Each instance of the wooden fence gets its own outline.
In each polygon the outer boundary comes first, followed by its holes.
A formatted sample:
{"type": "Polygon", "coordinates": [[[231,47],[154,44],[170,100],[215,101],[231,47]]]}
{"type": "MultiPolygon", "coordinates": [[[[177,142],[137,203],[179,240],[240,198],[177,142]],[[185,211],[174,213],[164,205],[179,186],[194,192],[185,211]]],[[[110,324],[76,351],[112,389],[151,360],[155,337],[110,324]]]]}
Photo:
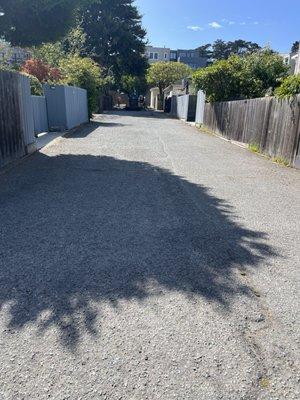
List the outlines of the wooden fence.
{"type": "Polygon", "coordinates": [[[280,157],[294,166],[299,154],[300,122],[300,95],[293,98],[281,100],[273,97],[225,102],[208,103],[205,105],[204,118],[204,125],[213,131],[222,135],[227,138],[245,143],[252,144],[258,147],[259,151],[271,157],[280,157]]]}
{"type": "Polygon", "coordinates": [[[20,88],[18,76],[19,75],[9,72],[4,71],[0,73],[0,168],[15,158],[22,157],[26,152],[23,131],[23,122],[21,114],[20,88]]]}

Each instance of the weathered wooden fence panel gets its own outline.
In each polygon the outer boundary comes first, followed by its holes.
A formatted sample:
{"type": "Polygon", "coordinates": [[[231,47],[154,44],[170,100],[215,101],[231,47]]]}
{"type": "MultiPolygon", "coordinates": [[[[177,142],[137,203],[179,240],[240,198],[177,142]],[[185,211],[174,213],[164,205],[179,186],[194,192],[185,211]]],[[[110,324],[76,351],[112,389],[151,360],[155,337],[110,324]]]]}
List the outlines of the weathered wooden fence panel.
{"type": "Polygon", "coordinates": [[[207,103],[205,106],[203,123],[210,129],[230,139],[250,144],[254,144],[258,146],[260,151],[272,157],[280,157],[294,165],[299,146],[300,130],[300,95],[293,98],[281,100],[272,97],[226,102],[207,103]]]}
{"type": "Polygon", "coordinates": [[[17,79],[15,74],[4,71],[0,73],[0,167],[2,167],[15,158],[25,155],[25,146],[22,133],[21,118],[20,112],[18,79],[17,79]]]}

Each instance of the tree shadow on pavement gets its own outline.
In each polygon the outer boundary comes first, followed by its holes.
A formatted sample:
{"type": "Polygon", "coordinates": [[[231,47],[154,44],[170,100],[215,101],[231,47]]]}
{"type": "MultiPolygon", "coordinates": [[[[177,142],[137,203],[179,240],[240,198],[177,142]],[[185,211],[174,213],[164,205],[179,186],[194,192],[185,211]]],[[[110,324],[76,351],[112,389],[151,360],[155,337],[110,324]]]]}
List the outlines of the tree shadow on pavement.
{"type": "MultiPolygon", "coordinates": [[[[122,117],[126,116],[135,117],[133,118],[139,117],[153,119],[170,119],[174,118],[168,113],[162,112],[164,111],[160,111],[149,109],[145,110],[136,111],[120,110],[116,110],[108,111],[103,115],[109,115],[110,117],[115,116],[122,116],[122,117]]],[[[95,120],[98,120],[99,116],[101,119],[102,115],[103,114],[96,114],[94,117],[95,120]]]]}
{"type": "Polygon", "coordinates": [[[123,127],[126,125],[125,124],[117,122],[105,121],[101,120],[98,115],[98,119],[93,120],[91,121],[87,124],[74,129],[69,132],[64,136],[66,139],[70,138],[72,139],[85,138],[94,132],[94,133],[98,134],[99,130],[97,131],[98,128],[104,128],[102,129],[111,128],[123,127]]]}
{"type": "Polygon", "coordinates": [[[38,153],[24,163],[0,178],[1,219],[0,278],[0,304],[6,307],[10,318],[8,329],[21,330],[29,323],[36,325],[41,332],[54,325],[59,331],[62,344],[74,352],[84,332],[97,336],[97,319],[101,317],[101,303],[108,302],[117,307],[120,299],[145,299],[160,291],[175,291],[190,296],[201,297],[230,309],[230,303],[236,295],[252,296],[251,290],[237,277],[236,268],[255,268],[264,260],[277,254],[268,244],[265,234],[247,229],[239,224],[229,204],[211,195],[208,188],[194,184],[168,171],[146,163],[116,159],[111,157],[83,155],[63,155],[52,157],[38,153]]]}

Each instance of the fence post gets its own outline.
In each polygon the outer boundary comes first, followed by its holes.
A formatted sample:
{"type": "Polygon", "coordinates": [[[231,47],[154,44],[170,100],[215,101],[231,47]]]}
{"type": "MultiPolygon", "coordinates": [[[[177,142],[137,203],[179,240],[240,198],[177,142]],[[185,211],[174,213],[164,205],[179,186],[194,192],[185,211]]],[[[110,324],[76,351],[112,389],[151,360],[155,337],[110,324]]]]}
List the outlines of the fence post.
{"type": "Polygon", "coordinates": [[[31,96],[31,91],[29,78],[23,75],[19,74],[18,73],[19,89],[20,113],[22,128],[25,147],[26,153],[29,154],[36,150],[36,142],[34,134],[34,127],[33,106],[31,96]]]}
{"type": "Polygon", "coordinates": [[[195,120],[196,124],[201,125],[202,125],[204,121],[204,117],[205,99],[205,93],[201,90],[199,90],[197,94],[197,99],[196,112],[196,116],[195,120]]]}

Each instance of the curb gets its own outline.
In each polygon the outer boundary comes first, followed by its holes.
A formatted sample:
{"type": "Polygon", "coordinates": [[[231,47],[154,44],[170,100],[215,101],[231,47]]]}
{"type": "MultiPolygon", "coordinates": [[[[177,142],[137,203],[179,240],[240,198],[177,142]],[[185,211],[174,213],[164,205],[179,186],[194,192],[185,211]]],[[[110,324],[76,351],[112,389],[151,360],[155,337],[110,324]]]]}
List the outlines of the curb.
{"type": "Polygon", "coordinates": [[[73,128],[69,130],[64,131],[60,136],[54,139],[50,142],[44,146],[40,148],[37,148],[37,146],[32,146],[32,144],[28,145],[30,146],[28,150],[29,152],[22,157],[12,161],[8,164],[0,169],[0,176],[4,175],[12,169],[16,167],[27,160],[32,156],[41,150],[46,148],[56,142],[60,140],[66,136],[75,132],[80,129],[84,126],[89,124],[90,122],[91,121],[88,122],[80,125],[73,128]]]}

